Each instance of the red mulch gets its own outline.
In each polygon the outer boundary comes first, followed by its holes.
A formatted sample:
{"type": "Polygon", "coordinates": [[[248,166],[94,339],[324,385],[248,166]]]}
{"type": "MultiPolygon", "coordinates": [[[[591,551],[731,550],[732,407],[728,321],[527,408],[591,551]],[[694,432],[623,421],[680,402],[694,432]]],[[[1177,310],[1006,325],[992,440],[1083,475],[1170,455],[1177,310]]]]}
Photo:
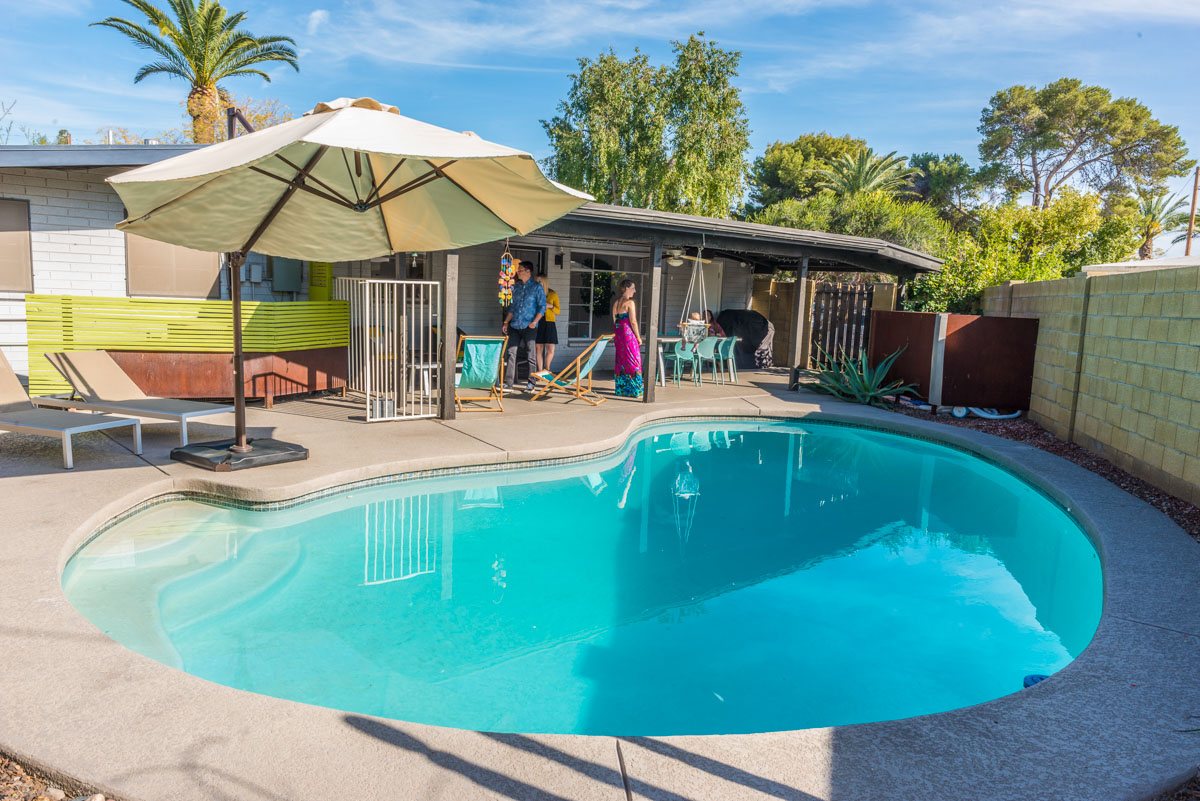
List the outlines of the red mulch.
{"type": "Polygon", "coordinates": [[[959,420],[948,414],[934,414],[908,406],[896,405],[891,410],[907,416],[975,430],[1031,445],[1069,460],[1104,477],[1117,486],[1162,511],[1196,540],[1200,542],[1200,508],[1165,492],[1144,480],[1134,476],[1081,446],[1063,441],[1025,417],[1008,420],[991,420],[971,416],[959,420]]]}

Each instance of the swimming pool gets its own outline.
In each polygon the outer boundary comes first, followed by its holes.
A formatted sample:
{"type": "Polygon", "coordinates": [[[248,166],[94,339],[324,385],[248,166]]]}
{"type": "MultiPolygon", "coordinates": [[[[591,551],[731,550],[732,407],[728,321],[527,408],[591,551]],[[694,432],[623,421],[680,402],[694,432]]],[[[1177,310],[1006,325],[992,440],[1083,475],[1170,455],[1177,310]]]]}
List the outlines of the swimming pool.
{"type": "Polygon", "coordinates": [[[884,720],[957,708],[1015,692],[1026,674],[1060,670],[1086,646],[1099,620],[1102,582],[1098,557],[1085,535],[1062,509],[1010,474],[976,457],[932,443],[859,428],[813,423],[697,422],[643,429],[620,451],[604,458],[536,468],[457,474],[346,492],[283,509],[255,511],[182,500],[153,506],[103,531],[69,561],[62,581],[70,601],[102,630],[131,649],[215,682],[269,695],[383,717],[493,731],[644,735],[755,732],[884,720]]]}

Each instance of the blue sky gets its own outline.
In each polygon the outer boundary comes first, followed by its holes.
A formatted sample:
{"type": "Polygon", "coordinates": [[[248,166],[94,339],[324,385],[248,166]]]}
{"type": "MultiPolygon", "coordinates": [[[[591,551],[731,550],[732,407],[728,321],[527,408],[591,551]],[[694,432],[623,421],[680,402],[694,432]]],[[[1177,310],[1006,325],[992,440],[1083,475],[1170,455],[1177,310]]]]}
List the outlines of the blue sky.
{"type": "MultiPolygon", "coordinates": [[[[859,0],[789,0],[658,2],[651,0],[535,0],[531,2],[348,0],[298,2],[228,1],[229,7],[248,9],[251,32],[289,34],[298,41],[302,70],[275,69],[269,86],[256,79],[236,79],[227,87],[237,94],[278,97],[297,114],[332,97],[368,95],[397,105],[410,116],[546,155],[546,140],[538,120],[552,116],[580,56],[593,56],[610,46],[627,56],[638,46],[657,61],[670,58],[670,41],[702,30],[721,45],[744,52],[739,84],[748,111],[754,156],[771,142],[818,130],[863,137],[878,150],[956,152],[976,161],[978,114],[994,91],[1018,83],[1040,85],[1065,75],[1142,100],[1160,120],[1178,126],[1195,154],[1200,154],[1200,92],[1197,88],[1200,0],[929,0],[902,2],[859,0]]],[[[134,85],[131,76],[148,58],[114,31],[86,26],[108,15],[137,16],[131,7],[108,0],[0,0],[0,102],[17,101],[13,119],[49,134],[65,126],[80,140],[111,124],[149,135],[181,125],[183,82],[156,76],[134,85]]],[[[1171,189],[1190,189],[1190,181],[1180,178],[1171,189]]],[[[15,129],[10,144],[25,141],[15,129]]]]}

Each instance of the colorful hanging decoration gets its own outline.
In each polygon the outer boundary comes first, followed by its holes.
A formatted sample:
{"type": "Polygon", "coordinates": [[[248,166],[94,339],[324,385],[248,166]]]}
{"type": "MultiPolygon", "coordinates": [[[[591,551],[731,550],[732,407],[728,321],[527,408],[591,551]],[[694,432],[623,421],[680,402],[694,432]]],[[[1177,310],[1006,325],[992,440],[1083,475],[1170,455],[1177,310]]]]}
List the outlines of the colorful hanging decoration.
{"type": "Polygon", "coordinates": [[[512,304],[516,270],[513,257],[508,248],[506,240],[505,250],[501,256],[498,282],[499,286],[498,297],[500,305],[506,307],[512,304]]]}

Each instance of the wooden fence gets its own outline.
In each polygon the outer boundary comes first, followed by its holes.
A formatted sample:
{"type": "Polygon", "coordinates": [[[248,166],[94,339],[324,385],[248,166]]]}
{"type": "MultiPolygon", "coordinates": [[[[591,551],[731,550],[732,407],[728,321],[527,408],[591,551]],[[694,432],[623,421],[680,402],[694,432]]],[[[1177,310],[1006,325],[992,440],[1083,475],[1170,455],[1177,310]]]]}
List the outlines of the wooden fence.
{"type": "MultiPolygon", "coordinates": [[[[46,396],[71,389],[45,357],[46,353],[76,350],[150,351],[186,353],[232,353],[232,305],[230,301],[87,297],[29,294],[26,299],[30,394],[46,396]]],[[[243,302],[242,307],[243,348],[246,353],[271,353],[348,345],[349,331],[348,305],[343,301],[320,302],[243,302]]]]}
{"type": "Polygon", "coordinates": [[[811,358],[814,363],[823,363],[827,357],[836,358],[843,353],[851,357],[856,357],[869,345],[869,330],[874,290],[873,284],[841,283],[818,283],[815,288],[812,310],[812,343],[811,358]]]}

